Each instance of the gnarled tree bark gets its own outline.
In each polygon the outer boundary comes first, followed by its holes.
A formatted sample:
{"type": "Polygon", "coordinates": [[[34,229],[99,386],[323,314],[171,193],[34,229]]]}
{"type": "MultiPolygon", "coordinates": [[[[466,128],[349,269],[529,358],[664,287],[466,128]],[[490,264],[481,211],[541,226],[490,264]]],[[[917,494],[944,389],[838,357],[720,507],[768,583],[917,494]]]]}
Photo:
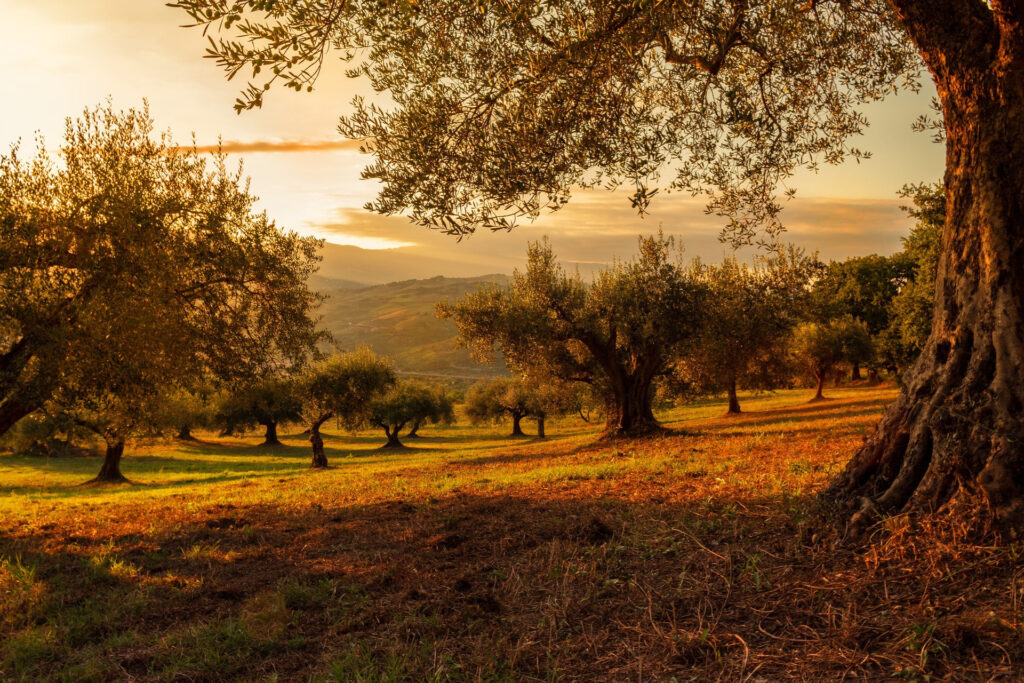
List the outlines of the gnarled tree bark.
{"type": "Polygon", "coordinates": [[[741,408],[738,400],[737,383],[735,377],[729,379],[727,387],[728,403],[727,414],[741,414],[741,408]]]}
{"type": "Polygon", "coordinates": [[[278,447],[283,445],[281,441],[279,440],[277,430],[277,421],[268,421],[264,423],[265,429],[265,438],[261,446],[278,447]]]}
{"type": "Polygon", "coordinates": [[[312,457],[311,468],[320,469],[324,469],[328,467],[328,463],[325,452],[323,440],[320,431],[322,424],[332,417],[333,413],[327,413],[319,417],[315,420],[311,422],[309,430],[309,437],[312,447],[312,457]]]}
{"type": "Polygon", "coordinates": [[[620,437],[638,437],[658,432],[663,429],[654,416],[652,408],[652,383],[661,359],[660,355],[651,354],[644,367],[631,372],[615,370],[609,371],[612,393],[608,403],[604,436],[613,438],[620,437]]]}
{"type": "Polygon", "coordinates": [[[125,443],[123,439],[117,438],[108,438],[106,442],[106,448],[103,462],[99,474],[88,483],[120,483],[129,481],[123,475],[120,469],[120,462],[123,455],[125,443]]]}
{"type": "Polygon", "coordinates": [[[1024,5],[1008,0],[991,0],[992,10],[976,0],[892,0],[934,77],[943,109],[947,141],[946,218],[937,278],[935,313],[930,337],[918,361],[905,376],[905,387],[876,430],[826,494],[852,511],[851,524],[856,530],[879,515],[904,510],[937,510],[966,495],[969,501],[982,494],[997,517],[1013,525],[1024,525],[1024,5]]]}
{"type": "Polygon", "coordinates": [[[388,449],[404,449],[405,447],[399,438],[399,434],[404,425],[397,425],[393,426],[385,425],[381,425],[385,432],[387,439],[387,443],[381,448],[388,449]]]}

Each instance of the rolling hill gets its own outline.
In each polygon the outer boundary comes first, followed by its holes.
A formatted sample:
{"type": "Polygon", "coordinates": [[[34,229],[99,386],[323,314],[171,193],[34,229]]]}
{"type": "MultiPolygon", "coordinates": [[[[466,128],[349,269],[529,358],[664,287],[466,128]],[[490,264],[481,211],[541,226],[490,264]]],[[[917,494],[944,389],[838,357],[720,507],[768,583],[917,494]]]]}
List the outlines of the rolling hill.
{"type": "Polygon", "coordinates": [[[477,277],[455,278],[439,276],[427,279],[415,279],[357,288],[346,286],[324,290],[328,297],[321,308],[322,324],[334,337],[336,343],[345,350],[365,344],[379,354],[391,357],[400,373],[436,375],[454,379],[469,380],[505,373],[503,364],[484,365],[473,360],[467,351],[455,347],[456,329],[451,321],[437,320],[434,306],[439,302],[456,298],[487,284],[506,284],[509,279],[506,275],[495,274],[477,277]]]}

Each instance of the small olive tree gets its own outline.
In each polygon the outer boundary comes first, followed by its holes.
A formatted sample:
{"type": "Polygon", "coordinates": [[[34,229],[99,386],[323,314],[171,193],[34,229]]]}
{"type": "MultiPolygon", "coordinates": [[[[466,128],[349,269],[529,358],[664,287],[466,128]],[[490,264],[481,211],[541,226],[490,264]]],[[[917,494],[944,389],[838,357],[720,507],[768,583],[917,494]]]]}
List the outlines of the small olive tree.
{"type": "Polygon", "coordinates": [[[280,424],[299,421],[302,415],[302,400],[298,390],[297,382],[293,378],[270,375],[258,381],[241,386],[225,395],[217,410],[217,420],[226,431],[232,433],[259,425],[265,427],[264,446],[278,447],[282,445],[278,437],[278,428],[280,424]]]}
{"type": "Polygon", "coordinates": [[[531,395],[521,380],[510,378],[500,378],[472,385],[466,395],[464,405],[465,412],[473,424],[492,422],[496,423],[507,418],[512,420],[512,437],[525,436],[521,426],[521,420],[531,414],[531,395]]]}
{"type": "Polygon", "coordinates": [[[402,431],[407,428],[418,428],[426,423],[439,424],[452,424],[455,420],[454,410],[451,402],[443,393],[417,382],[405,382],[393,386],[389,391],[370,402],[365,418],[366,424],[381,428],[385,433],[387,441],[383,448],[405,448],[399,438],[402,431]]]}
{"type": "Polygon", "coordinates": [[[811,401],[819,401],[824,399],[823,391],[825,382],[838,364],[844,361],[853,362],[867,359],[871,346],[871,339],[866,325],[860,321],[847,317],[825,323],[804,323],[796,329],[793,341],[793,353],[798,363],[812,375],[816,384],[815,396],[811,401]]]}
{"type": "Polygon", "coordinates": [[[727,394],[729,414],[741,413],[737,392],[738,387],[750,389],[773,389],[786,383],[790,375],[787,344],[806,307],[811,279],[821,269],[817,259],[792,248],[787,251],[755,260],[750,266],[731,257],[716,265],[693,264],[694,275],[707,286],[708,294],[705,303],[703,324],[694,341],[675,360],[670,386],[678,393],[697,394],[727,394]]]}
{"type": "Polygon", "coordinates": [[[367,348],[361,348],[353,352],[339,354],[311,364],[298,380],[299,392],[303,401],[302,416],[309,429],[312,452],[312,468],[326,468],[328,464],[320,431],[323,424],[331,418],[339,418],[344,425],[354,428],[365,421],[369,405],[396,382],[396,376],[389,362],[379,358],[367,348]]]}

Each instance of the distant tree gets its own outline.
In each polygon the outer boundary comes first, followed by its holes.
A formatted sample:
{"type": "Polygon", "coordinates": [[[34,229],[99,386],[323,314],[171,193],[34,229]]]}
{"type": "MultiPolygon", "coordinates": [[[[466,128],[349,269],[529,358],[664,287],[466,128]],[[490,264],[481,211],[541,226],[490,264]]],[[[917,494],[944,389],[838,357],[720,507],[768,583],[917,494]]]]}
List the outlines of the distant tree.
{"type": "Polygon", "coordinates": [[[811,374],[816,383],[816,392],[813,400],[822,400],[825,381],[839,363],[845,360],[864,358],[865,349],[870,347],[870,336],[865,324],[850,317],[824,323],[804,323],[796,329],[792,346],[794,355],[801,366],[811,374]]]}
{"type": "Polygon", "coordinates": [[[695,339],[674,362],[671,386],[676,387],[676,393],[728,394],[728,413],[741,413],[737,392],[738,387],[753,389],[772,389],[785,384],[790,374],[787,345],[794,329],[807,309],[810,281],[822,268],[817,260],[793,249],[758,259],[750,266],[732,257],[717,265],[694,264],[695,276],[707,285],[708,293],[704,306],[702,327],[695,339]]]}
{"type": "MultiPolygon", "coordinates": [[[[892,323],[893,315],[893,302],[913,276],[914,264],[905,254],[899,253],[889,257],[873,254],[868,256],[851,258],[841,262],[831,262],[815,284],[813,295],[817,320],[826,321],[848,316],[864,322],[872,339],[879,339],[892,323]]],[[[851,379],[860,379],[861,362],[851,360],[851,379]]]]}
{"type": "Polygon", "coordinates": [[[547,419],[581,411],[584,398],[572,383],[560,381],[549,378],[526,378],[525,387],[528,392],[528,401],[529,415],[536,420],[538,438],[546,439],[546,423],[547,419]]]}
{"type": "Polygon", "coordinates": [[[250,429],[256,425],[265,427],[265,436],[263,446],[277,447],[282,445],[278,437],[278,426],[284,423],[300,421],[302,414],[302,400],[294,379],[283,375],[269,375],[260,380],[242,385],[226,394],[217,409],[217,421],[230,433],[250,429]]]}
{"type": "Polygon", "coordinates": [[[164,392],[157,408],[159,414],[157,421],[172,426],[176,431],[176,439],[184,441],[194,441],[193,429],[209,427],[214,423],[214,412],[211,402],[212,391],[210,387],[198,386],[192,389],[178,388],[170,389],[164,392]]]}
{"type": "Polygon", "coordinates": [[[909,236],[903,239],[903,257],[913,264],[913,275],[892,302],[892,320],[884,335],[884,346],[886,357],[895,369],[906,371],[918,357],[925,346],[932,327],[935,293],[942,229],[945,222],[945,191],[942,184],[923,184],[904,187],[903,194],[912,201],[912,206],[902,207],[916,220],[909,236]]]}
{"type": "Polygon", "coordinates": [[[591,284],[564,272],[547,242],[530,245],[525,272],[516,272],[509,288],[488,287],[439,307],[439,315],[455,320],[462,343],[470,348],[478,359],[490,359],[497,346],[509,366],[518,371],[601,386],[607,401],[605,435],[636,436],[660,429],[651,408],[654,379],[666,371],[667,363],[681,345],[691,341],[700,325],[704,289],[672,258],[672,239],[641,237],[638,256],[600,272],[591,284]]]}
{"type": "Polygon", "coordinates": [[[465,411],[472,423],[495,422],[508,418],[512,420],[512,437],[525,436],[521,426],[521,420],[531,414],[531,393],[519,378],[500,378],[472,385],[465,397],[465,411]]]}
{"type": "MultiPolygon", "coordinates": [[[[56,395],[72,405],[108,402],[111,393],[128,390],[150,395],[205,375],[240,380],[264,370],[270,359],[283,357],[299,363],[321,337],[310,314],[318,300],[305,283],[315,269],[320,241],[280,231],[264,214],[254,213],[254,200],[239,174],[226,171],[224,156],[217,157],[212,167],[197,150],[180,148],[166,135],[156,138],[147,109],[115,112],[109,104],[85,112],[77,121],[68,121],[60,155],[50,154],[41,144],[34,158],[26,159],[15,149],[0,158],[0,369],[0,433],[56,395]]],[[[125,408],[142,404],[126,399],[125,408]]]]}
{"type": "Polygon", "coordinates": [[[309,429],[312,448],[312,468],[326,468],[328,464],[320,431],[323,424],[331,418],[337,418],[343,424],[353,428],[365,421],[369,404],[396,383],[395,373],[388,362],[379,358],[368,349],[362,348],[355,351],[337,355],[311,364],[298,379],[299,392],[303,402],[302,415],[309,429]]]}
{"type": "Polygon", "coordinates": [[[452,404],[443,394],[418,382],[405,382],[394,386],[384,394],[371,401],[366,412],[365,420],[367,424],[381,428],[387,437],[387,442],[382,448],[405,448],[399,438],[403,429],[414,426],[419,427],[426,423],[436,423],[452,424],[455,418],[452,404]]]}
{"type": "Polygon", "coordinates": [[[103,394],[97,392],[77,393],[61,396],[47,405],[52,412],[60,412],[80,427],[90,431],[103,440],[105,447],[102,465],[97,475],[88,483],[125,483],[129,481],[121,471],[120,466],[127,442],[134,437],[149,436],[173,427],[160,419],[165,416],[158,407],[162,397],[159,393],[148,393],[143,386],[131,387],[119,387],[114,391],[103,394]]]}
{"type": "Polygon", "coordinates": [[[442,387],[425,387],[433,394],[430,402],[431,410],[424,415],[414,420],[407,434],[407,438],[420,438],[419,429],[426,424],[438,424],[449,425],[454,424],[456,418],[454,408],[455,399],[442,387]]]}

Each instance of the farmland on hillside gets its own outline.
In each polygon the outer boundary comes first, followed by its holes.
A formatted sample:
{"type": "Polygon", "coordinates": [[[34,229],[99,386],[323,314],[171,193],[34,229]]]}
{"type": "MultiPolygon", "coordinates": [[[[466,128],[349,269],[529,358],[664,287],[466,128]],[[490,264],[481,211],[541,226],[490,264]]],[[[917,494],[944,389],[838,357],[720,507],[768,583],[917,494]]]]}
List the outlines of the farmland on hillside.
{"type": "Polygon", "coordinates": [[[327,290],[328,297],[321,307],[322,326],[330,332],[338,345],[348,350],[364,344],[379,354],[392,358],[400,372],[450,377],[463,380],[505,373],[502,365],[482,365],[472,360],[468,352],[455,346],[457,329],[451,321],[436,319],[435,308],[438,301],[453,300],[486,284],[506,284],[508,277],[498,274],[476,278],[459,278],[439,277],[404,281],[366,287],[327,290]]]}

